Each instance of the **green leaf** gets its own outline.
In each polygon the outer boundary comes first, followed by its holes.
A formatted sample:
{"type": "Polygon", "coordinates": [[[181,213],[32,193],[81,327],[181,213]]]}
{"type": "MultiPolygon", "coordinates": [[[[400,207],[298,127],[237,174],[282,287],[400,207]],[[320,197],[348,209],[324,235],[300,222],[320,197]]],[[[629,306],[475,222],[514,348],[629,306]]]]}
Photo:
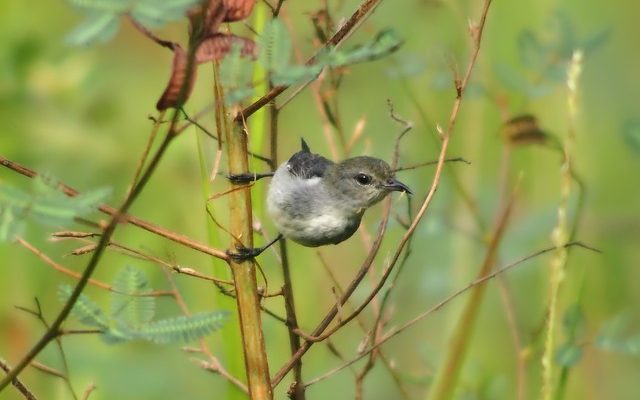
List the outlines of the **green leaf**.
{"type": "Polygon", "coordinates": [[[226,88],[245,86],[251,82],[252,72],[252,63],[244,57],[242,57],[242,49],[243,45],[240,43],[234,43],[232,46],[230,51],[225,55],[220,64],[219,70],[220,76],[220,83],[226,88]]]}
{"type": "Polygon", "coordinates": [[[538,68],[543,65],[543,63],[546,58],[546,50],[543,45],[539,42],[538,38],[533,31],[526,29],[519,34],[517,41],[517,44],[521,63],[528,68],[538,68]]]}
{"type": "Polygon", "coordinates": [[[507,88],[521,93],[529,98],[535,98],[543,96],[550,93],[553,89],[553,86],[543,83],[536,85],[531,84],[525,76],[508,65],[501,63],[494,64],[494,72],[498,80],[507,88]]]}
{"type": "Polygon", "coordinates": [[[151,28],[159,28],[166,24],[180,19],[184,17],[188,9],[199,3],[201,0],[141,0],[135,2],[130,12],[131,17],[146,27],[151,28]]]}
{"type": "Polygon", "coordinates": [[[600,332],[595,341],[595,345],[604,350],[627,355],[636,356],[640,355],[640,333],[629,333],[632,317],[629,312],[624,312],[619,314],[603,325],[600,332]]]}
{"type": "Polygon", "coordinates": [[[233,89],[225,91],[225,104],[228,105],[234,104],[246,99],[252,96],[254,92],[254,89],[250,87],[244,87],[242,88],[233,89]]]}
{"type": "Polygon", "coordinates": [[[608,41],[611,35],[611,28],[603,28],[589,35],[581,41],[580,48],[587,54],[588,54],[601,47],[608,41]]]}
{"type": "Polygon", "coordinates": [[[67,0],[67,2],[73,6],[83,9],[95,11],[109,12],[120,13],[126,11],[129,6],[130,6],[131,0],[67,0]]]}
{"type": "Polygon", "coordinates": [[[563,319],[563,325],[565,332],[568,337],[573,338],[582,332],[585,323],[584,319],[584,315],[582,309],[578,303],[574,303],[566,309],[563,319]]]}
{"type": "Polygon", "coordinates": [[[277,86],[282,85],[292,85],[316,78],[321,71],[323,67],[322,65],[289,65],[286,69],[272,75],[271,78],[272,83],[277,86]]]}
{"type": "Polygon", "coordinates": [[[623,125],[621,129],[621,133],[625,142],[629,148],[637,154],[640,154],[640,119],[628,119],[623,125]]]}
{"type": "Polygon", "coordinates": [[[0,206],[0,242],[8,242],[13,240],[17,236],[21,235],[25,228],[25,224],[23,219],[15,214],[14,210],[10,207],[4,207],[0,206]]]}
{"type": "Polygon", "coordinates": [[[633,356],[640,356],[640,333],[626,338],[619,338],[607,336],[600,336],[596,338],[595,343],[599,348],[612,352],[633,356]]]}
{"type": "Polygon", "coordinates": [[[106,42],[116,35],[119,25],[119,14],[114,12],[104,12],[102,13],[92,13],[83,23],[78,26],[70,33],[66,36],[66,42],[71,45],[88,45],[95,42],[106,42]]]}
{"type": "Polygon", "coordinates": [[[423,73],[427,67],[427,62],[422,58],[416,55],[409,55],[394,61],[394,66],[386,69],[384,74],[393,79],[397,79],[417,76],[423,73]]]}
{"type": "Polygon", "coordinates": [[[128,327],[121,324],[112,324],[106,331],[101,334],[101,338],[105,343],[110,344],[115,344],[130,341],[137,339],[137,335],[135,331],[132,330],[128,327]]]}
{"type": "Polygon", "coordinates": [[[25,209],[29,207],[33,201],[33,196],[30,194],[18,188],[9,185],[5,183],[0,183],[0,205],[3,205],[7,207],[25,209]]]}
{"type": "Polygon", "coordinates": [[[111,192],[110,188],[101,188],[80,195],[75,197],[69,197],[57,191],[52,191],[48,194],[41,196],[35,198],[33,203],[28,211],[33,218],[42,224],[56,227],[67,224],[72,222],[75,217],[89,214],[96,209],[108,197],[111,192]]]}
{"type": "Polygon", "coordinates": [[[217,311],[215,312],[201,313],[188,316],[181,316],[155,321],[148,324],[138,330],[137,334],[138,338],[160,344],[175,343],[187,343],[201,338],[220,328],[228,316],[228,312],[224,311],[217,311]]]}
{"type": "Polygon", "coordinates": [[[290,67],[290,60],[292,52],[292,42],[288,31],[283,22],[279,19],[272,19],[266,26],[260,37],[258,42],[259,50],[259,62],[269,71],[276,73],[280,73],[290,67]]]}
{"type": "Polygon", "coordinates": [[[556,363],[561,366],[569,368],[573,366],[581,359],[582,355],[582,348],[572,343],[566,343],[558,348],[555,358],[556,363]]]}
{"type": "Polygon", "coordinates": [[[330,52],[325,62],[333,67],[353,64],[368,61],[376,60],[388,55],[398,50],[402,46],[403,41],[395,31],[391,29],[385,29],[378,33],[374,39],[370,42],[357,46],[345,51],[338,51],[334,50],[330,52]]]}
{"type": "MultiPolygon", "coordinates": [[[[107,329],[109,325],[109,321],[107,317],[97,304],[87,296],[81,293],[73,307],[71,314],[81,322],[87,325],[103,329],[107,329]]],[[[66,302],[72,294],[73,290],[71,286],[64,284],[58,286],[58,296],[62,302],[66,302]]]]}
{"type": "Polygon", "coordinates": [[[46,176],[39,176],[34,179],[34,193],[29,193],[6,184],[0,184],[0,232],[0,240],[11,240],[17,232],[22,232],[25,218],[31,218],[42,224],[58,227],[72,222],[75,217],[85,215],[91,212],[108,197],[111,189],[105,188],[96,190],[74,197],[69,197],[57,190],[58,182],[46,176]]]}
{"type": "Polygon", "coordinates": [[[148,296],[140,296],[151,292],[148,280],[143,271],[128,265],[120,270],[113,283],[114,292],[111,298],[111,315],[122,324],[129,327],[136,328],[145,323],[150,322],[155,313],[155,308],[156,302],[154,297],[148,296]]]}

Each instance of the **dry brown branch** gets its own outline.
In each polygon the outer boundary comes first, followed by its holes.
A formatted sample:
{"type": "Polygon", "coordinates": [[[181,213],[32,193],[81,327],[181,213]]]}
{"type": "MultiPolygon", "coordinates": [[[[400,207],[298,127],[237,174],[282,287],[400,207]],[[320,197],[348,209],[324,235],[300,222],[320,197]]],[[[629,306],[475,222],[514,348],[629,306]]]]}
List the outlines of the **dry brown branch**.
{"type": "MultiPolygon", "coordinates": [[[[81,274],[77,272],[71,270],[57,263],[41,251],[33,246],[21,237],[17,237],[16,241],[25,248],[37,256],[48,265],[59,272],[60,272],[75,279],[81,279],[81,274]]],[[[92,278],[87,282],[90,284],[103,289],[111,291],[113,286],[92,278]]]]}
{"type": "MultiPolygon", "coordinates": [[[[28,400],[37,400],[37,398],[24,384],[20,379],[14,378],[11,382],[12,384],[23,397],[28,400]]],[[[0,358],[0,368],[6,373],[10,373],[11,369],[8,365],[4,359],[0,358]]]]}

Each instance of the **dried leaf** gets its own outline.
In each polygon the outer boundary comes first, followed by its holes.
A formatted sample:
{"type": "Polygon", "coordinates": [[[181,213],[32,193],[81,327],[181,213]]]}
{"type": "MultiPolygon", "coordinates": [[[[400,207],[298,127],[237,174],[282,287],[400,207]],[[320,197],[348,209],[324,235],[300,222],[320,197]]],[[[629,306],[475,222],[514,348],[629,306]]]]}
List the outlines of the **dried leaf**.
{"type": "Polygon", "coordinates": [[[224,22],[232,22],[242,20],[246,18],[250,15],[253,8],[255,4],[255,0],[224,0],[223,3],[226,9],[226,13],[225,15],[224,22]]]}
{"type": "Polygon", "coordinates": [[[161,111],[173,107],[178,107],[185,103],[192,91],[196,75],[196,66],[203,63],[213,61],[220,61],[226,54],[230,52],[233,44],[241,44],[241,55],[249,57],[253,59],[256,57],[256,45],[252,40],[243,38],[230,34],[225,34],[219,33],[203,41],[196,51],[194,64],[187,89],[180,99],[180,92],[187,77],[187,68],[188,62],[186,52],[177,44],[173,44],[174,54],[174,58],[171,76],[168,85],[157,104],[156,108],[161,111]]]}
{"type": "Polygon", "coordinates": [[[535,116],[528,114],[524,114],[513,118],[505,123],[502,130],[503,138],[506,142],[513,145],[542,144],[546,142],[548,138],[547,134],[539,128],[537,119],[535,116]]]}
{"type": "Polygon", "coordinates": [[[233,45],[239,44],[241,47],[241,56],[246,56],[256,59],[256,45],[252,40],[240,37],[235,35],[219,33],[203,41],[196,51],[196,63],[199,64],[212,61],[219,61],[223,59],[225,55],[229,53],[233,45]]]}
{"type": "Polygon", "coordinates": [[[195,79],[196,70],[195,67],[190,75],[190,82],[181,97],[182,88],[187,78],[187,68],[188,62],[186,52],[177,44],[173,44],[174,57],[171,75],[169,82],[165,90],[155,106],[160,111],[162,111],[172,107],[179,107],[187,100],[192,90],[195,79]]]}

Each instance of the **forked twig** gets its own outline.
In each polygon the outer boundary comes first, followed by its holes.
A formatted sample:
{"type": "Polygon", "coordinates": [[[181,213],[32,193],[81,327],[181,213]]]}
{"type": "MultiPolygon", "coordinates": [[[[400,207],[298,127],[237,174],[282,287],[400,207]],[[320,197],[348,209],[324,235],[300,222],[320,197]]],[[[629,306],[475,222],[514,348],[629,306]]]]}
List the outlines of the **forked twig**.
{"type": "MultiPolygon", "coordinates": [[[[307,386],[315,384],[352,365],[388,341],[442,308],[455,299],[468,291],[474,287],[494,278],[497,276],[506,272],[525,262],[547,253],[554,251],[557,247],[553,246],[540,250],[503,267],[495,270],[489,274],[475,280],[458,290],[417,316],[396,328],[392,329],[382,336],[380,340],[364,352],[358,355],[347,362],[307,382],[307,386]]],[[[575,246],[599,253],[599,250],[579,242],[566,243],[565,247],[570,248],[575,246]]]]}

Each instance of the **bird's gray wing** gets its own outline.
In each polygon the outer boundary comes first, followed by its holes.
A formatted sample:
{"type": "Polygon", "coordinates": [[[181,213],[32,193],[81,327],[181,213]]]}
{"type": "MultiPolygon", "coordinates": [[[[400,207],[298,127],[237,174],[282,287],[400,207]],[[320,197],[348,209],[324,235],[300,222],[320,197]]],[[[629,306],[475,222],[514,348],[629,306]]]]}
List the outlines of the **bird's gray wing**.
{"type": "Polygon", "coordinates": [[[290,174],[306,179],[310,179],[316,177],[323,177],[328,167],[334,164],[333,162],[320,155],[311,153],[310,149],[302,138],[302,149],[291,157],[287,163],[290,174]]]}

